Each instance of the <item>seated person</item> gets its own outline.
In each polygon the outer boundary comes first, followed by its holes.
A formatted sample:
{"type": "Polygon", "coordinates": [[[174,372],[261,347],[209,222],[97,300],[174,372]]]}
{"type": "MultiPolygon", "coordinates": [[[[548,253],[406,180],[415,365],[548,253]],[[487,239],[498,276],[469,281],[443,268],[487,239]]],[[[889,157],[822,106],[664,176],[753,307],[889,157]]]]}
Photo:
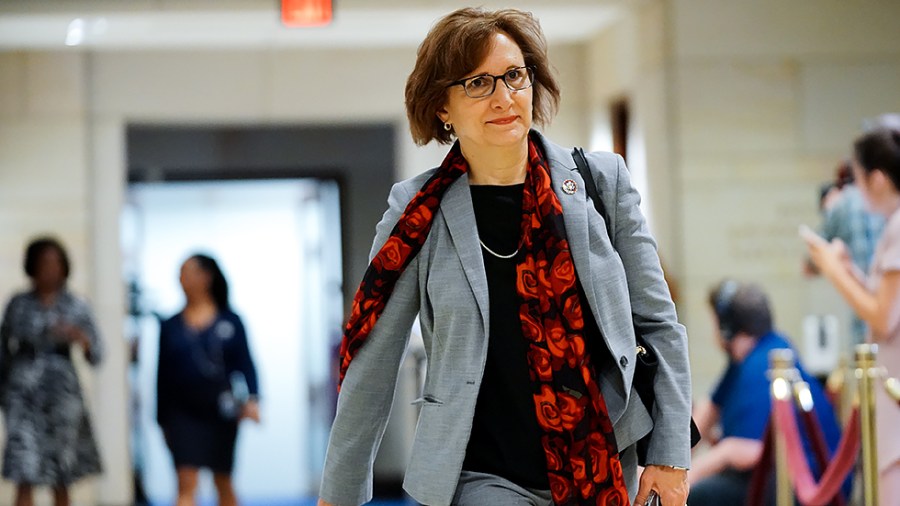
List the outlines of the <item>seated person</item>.
{"type": "MultiPolygon", "coordinates": [[[[769,351],[776,349],[793,349],[788,339],[773,330],[772,316],[767,296],[758,286],[725,280],[710,293],[710,301],[717,324],[719,345],[727,355],[728,364],[710,398],[696,407],[694,417],[704,440],[713,443],[707,452],[694,457],[689,475],[691,486],[688,503],[692,506],[744,504],[754,469],[762,454],[764,433],[772,410],[769,377],[769,351]],[[717,441],[711,434],[717,424],[722,434],[717,441]]],[[[834,412],[819,382],[808,374],[798,361],[796,365],[803,380],[809,384],[815,406],[815,410],[831,453],[835,451],[841,435],[834,412]]],[[[822,471],[815,464],[810,444],[804,439],[807,456],[814,474],[818,477],[822,471]]]]}

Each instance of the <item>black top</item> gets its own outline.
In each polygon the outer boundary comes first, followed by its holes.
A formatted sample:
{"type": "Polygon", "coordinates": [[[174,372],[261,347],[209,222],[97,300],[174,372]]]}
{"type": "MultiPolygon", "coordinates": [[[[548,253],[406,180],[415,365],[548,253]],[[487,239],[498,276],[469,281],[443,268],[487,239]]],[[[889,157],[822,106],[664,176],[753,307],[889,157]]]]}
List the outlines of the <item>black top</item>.
{"type": "MultiPolygon", "coordinates": [[[[516,290],[516,265],[520,255],[507,259],[498,258],[481,247],[488,281],[490,314],[488,354],[463,468],[469,471],[489,473],[505,478],[523,487],[542,489],[549,489],[545,456],[541,443],[542,432],[537,422],[533,397],[533,385],[530,378],[527,359],[528,344],[522,333],[516,290]]],[[[499,255],[508,255],[516,251],[520,244],[523,184],[509,186],[470,186],[479,236],[485,245],[499,255]]]]}

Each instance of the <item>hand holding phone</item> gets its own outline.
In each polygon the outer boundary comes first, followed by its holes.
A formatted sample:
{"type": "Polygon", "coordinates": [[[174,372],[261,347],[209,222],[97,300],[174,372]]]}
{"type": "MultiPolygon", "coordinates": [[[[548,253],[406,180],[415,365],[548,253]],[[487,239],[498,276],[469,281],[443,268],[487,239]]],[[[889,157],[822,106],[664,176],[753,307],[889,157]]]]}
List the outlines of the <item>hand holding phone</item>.
{"type": "Polygon", "coordinates": [[[659,496],[656,491],[651,491],[646,502],[645,502],[643,506],[660,506],[660,501],[659,496]]]}
{"type": "Polygon", "coordinates": [[[804,224],[801,224],[798,229],[798,233],[803,240],[808,243],[814,245],[824,245],[828,244],[828,241],[810,228],[810,227],[804,224]]]}

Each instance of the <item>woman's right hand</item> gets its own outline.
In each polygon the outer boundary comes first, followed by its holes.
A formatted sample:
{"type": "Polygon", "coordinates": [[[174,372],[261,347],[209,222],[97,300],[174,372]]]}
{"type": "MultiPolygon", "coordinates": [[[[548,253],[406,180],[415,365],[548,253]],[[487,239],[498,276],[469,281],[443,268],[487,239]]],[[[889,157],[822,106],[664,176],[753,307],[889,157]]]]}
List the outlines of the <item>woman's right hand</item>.
{"type": "Polygon", "coordinates": [[[320,498],[319,500],[318,498],[317,506],[334,506],[320,498]]]}
{"type": "Polygon", "coordinates": [[[825,276],[829,278],[833,277],[836,273],[846,271],[849,261],[849,254],[845,245],[840,239],[835,239],[829,242],[820,237],[803,237],[806,243],[808,248],[811,260],[815,265],[825,276]]]}

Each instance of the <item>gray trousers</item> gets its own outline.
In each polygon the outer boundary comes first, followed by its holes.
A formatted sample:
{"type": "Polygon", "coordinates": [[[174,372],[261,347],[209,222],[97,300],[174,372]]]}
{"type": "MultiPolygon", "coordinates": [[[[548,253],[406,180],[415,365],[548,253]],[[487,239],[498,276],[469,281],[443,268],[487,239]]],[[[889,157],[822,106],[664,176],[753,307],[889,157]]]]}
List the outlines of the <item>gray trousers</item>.
{"type": "Polygon", "coordinates": [[[455,506],[482,506],[486,505],[509,506],[553,506],[550,490],[540,490],[525,488],[496,475],[462,470],[452,505],[455,506]]]}
{"type": "MultiPolygon", "coordinates": [[[[486,505],[507,506],[553,506],[550,490],[540,490],[524,488],[506,479],[490,474],[466,471],[462,470],[452,505],[457,506],[482,506],[486,505]]],[[[636,454],[633,446],[620,453],[620,457],[626,484],[632,504],[637,491],[636,454]]]]}

